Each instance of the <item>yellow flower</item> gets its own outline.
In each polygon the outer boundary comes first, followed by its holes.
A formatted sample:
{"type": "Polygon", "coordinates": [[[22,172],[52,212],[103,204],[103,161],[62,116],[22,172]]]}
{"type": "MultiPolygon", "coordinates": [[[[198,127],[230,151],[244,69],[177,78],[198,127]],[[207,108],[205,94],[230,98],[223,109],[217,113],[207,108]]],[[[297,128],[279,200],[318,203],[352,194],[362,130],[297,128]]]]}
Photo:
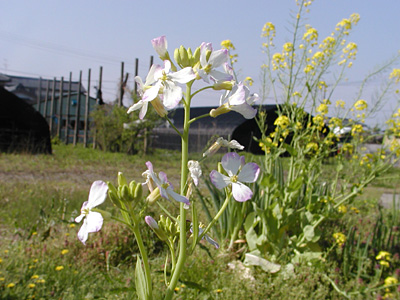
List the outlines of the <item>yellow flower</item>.
{"type": "Polygon", "coordinates": [[[349,208],[357,214],[360,212],[359,209],[358,209],[355,207],[353,207],[349,208]]]}
{"type": "Polygon", "coordinates": [[[217,293],[221,293],[222,291],[222,289],[218,289],[214,291],[217,293]]]}
{"type": "Polygon", "coordinates": [[[380,260],[379,262],[381,266],[385,267],[389,267],[389,262],[388,262],[384,260],[380,260]]]}
{"type": "Polygon", "coordinates": [[[362,125],[358,124],[357,124],[353,125],[353,126],[351,130],[351,134],[354,135],[357,133],[361,133],[363,132],[363,128],[362,125]]]}
{"type": "Polygon", "coordinates": [[[342,246],[346,241],[346,237],[343,233],[337,232],[339,233],[334,233],[333,236],[336,241],[336,243],[340,246],[342,246]]]}
{"type": "Polygon", "coordinates": [[[338,207],[338,211],[341,213],[346,213],[347,211],[347,207],[345,205],[341,205],[338,207]]]}
{"type": "Polygon", "coordinates": [[[45,280],[43,279],[39,279],[35,281],[38,283],[45,283],[45,280]]]}
{"type": "Polygon", "coordinates": [[[28,283],[28,288],[35,288],[35,284],[31,283],[29,285],[28,283]]]}
{"type": "Polygon", "coordinates": [[[38,279],[40,277],[38,275],[34,275],[30,278],[33,279],[38,279]]]}
{"type": "Polygon", "coordinates": [[[55,269],[56,271],[60,271],[64,269],[64,266],[57,266],[55,269]]]}
{"type": "Polygon", "coordinates": [[[276,33],[275,25],[273,23],[269,22],[268,22],[264,24],[262,31],[262,37],[270,37],[268,36],[274,37],[276,33]]]}
{"type": "Polygon", "coordinates": [[[250,77],[249,76],[245,78],[243,82],[244,84],[248,83],[249,86],[252,86],[254,82],[254,80],[250,77]]]}
{"type": "Polygon", "coordinates": [[[177,292],[180,290],[179,287],[175,287],[174,291],[177,292]]]}
{"type": "Polygon", "coordinates": [[[391,80],[391,78],[395,78],[395,82],[398,83],[400,80],[400,69],[393,69],[393,70],[389,77],[391,80]]]}
{"type": "Polygon", "coordinates": [[[368,105],[365,100],[360,99],[360,100],[357,101],[354,105],[355,109],[358,110],[365,110],[368,106],[368,105]]]}
{"type": "Polygon", "coordinates": [[[13,283],[9,283],[7,286],[7,288],[11,288],[15,287],[15,284],[13,283]]]}
{"type": "Polygon", "coordinates": [[[294,48],[293,49],[293,44],[290,42],[288,42],[283,45],[283,50],[286,52],[292,52],[294,48]]]}
{"type": "Polygon", "coordinates": [[[69,224],[70,229],[71,228],[75,228],[76,225],[74,223],[70,223],[72,224],[69,224]]]}
{"type": "Polygon", "coordinates": [[[397,284],[398,282],[398,280],[394,277],[388,276],[390,277],[387,277],[384,281],[384,286],[388,286],[397,284]]]}
{"type": "Polygon", "coordinates": [[[223,40],[221,43],[221,47],[226,49],[229,50],[235,50],[235,48],[232,42],[230,41],[232,40],[223,40]]]}
{"type": "Polygon", "coordinates": [[[0,262],[1,264],[3,260],[0,258],[0,262]]]}
{"type": "Polygon", "coordinates": [[[290,123],[289,118],[286,116],[282,115],[280,116],[275,120],[274,125],[281,127],[283,129],[285,129],[290,123]]]}
{"type": "Polygon", "coordinates": [[[0,281],[5,281],[5,278],[4,277],[0,277],[0,281]]]}
{"type": "Polygon", "coordinates": [[[32,232],[32,235],[35,235],[39,234],[35,231],[36,232],[32,232]]]}
{"type": "Polygon", "coordinates": [[[64,249],[61,251],[61,255],[64,255],[68,253],[70,251],[68,249],[64,249]]]}
{"type": "Polygon", "coordinates": [[[327,114],[328,112],[328,106],[324,103],[320,104],[317,108],[316,111],[322,114],[323,115],[327,114]]]}
{"type": "Polygon", "coordinates": [[[342,100],[337,100],[336,103],[336,107],[339,107],[344,108],[345,102],[342,100]]]}
{"type": "Polygon", "coordinates": [[[9,253],[9,250],[4,250],[4,253],[7,254],[9,253]]]}
{"type": "Polygon", "coordinates": [[[315,40],[315,42],[318,38],[318,31],[314,28],[309,25],[306,25],[306,31],[303,36],[303,40],[306,40],[308,42],[315,40]]]}
{"type": "Polygon", "coordinates": [[[391,254],[389,252],[385,251],[380,251],[376,257],[376,260],[386,260],[390,261],[391,259],[391,254]]]}

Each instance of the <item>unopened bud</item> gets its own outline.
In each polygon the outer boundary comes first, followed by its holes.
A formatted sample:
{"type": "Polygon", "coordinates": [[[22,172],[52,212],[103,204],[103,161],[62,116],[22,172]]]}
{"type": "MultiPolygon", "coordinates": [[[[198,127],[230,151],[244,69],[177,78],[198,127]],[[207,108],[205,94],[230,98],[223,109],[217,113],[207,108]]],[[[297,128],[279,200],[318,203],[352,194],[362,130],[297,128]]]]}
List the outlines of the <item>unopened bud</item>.
{"type": "Polygon", "coordinates": [[[186,67],[190,66],[190,64],[187,51],[182,45],[179,47],[179,51],[181,60],[181,65],[182,67],[186,67]]]}
{"type": "Polygon", "coordinates": [[[213,85],[213,89],[216,90],[232,90],[232,88],[234,84],[232,81],[218,81],[213,85]]]}
{"type": "Polygon", "coordinates": [[[164,241],[167,240],[167,236],[165,232],[160,228],[155,220],[150,216],[146,216],[145,219],[145,221],[149,227],[153,230],[160,239],[160,240],[164,241]]]}
{"type": "Polygon", "coordinates": [[[159,116],[163,118],[168,114],[168,113],[164,106],[158,97],[155,98],[155,99],[150,102],[156,111],[159,116]]]}
{"type": "Polygon", "coordinates": [[[125,177],[122,172],[118,172],[118,185],[120,186],[127,185],[127,181],[125,177]]]}
{"type": "Polygon", "coordinates": [[[154,203],[161,198],[161,195],[158,187],[156,187],[148,196],[146,199],[149,204],[153,204],[154,203]]]}
{"type": "Polygon", "coordinates": [[[108,189],[108,195],[112,203],[116,206],[120,208],[121,208],[120,202],[117,190],[116,189],[112,183],[108,182],[107,181],[108,189]]]}
{"type": "Polygon", "coordinates": [[[174,51],[174,59],[178,65],[181,65],[181,59],[179,51],[179,48],[176,48],[174,51]]]}
{"type": "Polygon", "coordinates": [[[142,184],[138,183],[140,184],[137,184],[135,189],[134,192],[133,197],[134,195],[134,200],[137,201],[141,199],[143,194],[143,189],[142,184]]]}
{"type": "Polygon", "coordinates": [[[193,54],[191,60],[191,64],[192,66],[198,63],[200,59],[200,47],[198,47],[193,54]]]}
{"type": "Polygon", "coordinates": [[[212,109],[209,114],[210,114],[210,116],[214,118],[222,114],[224,114],[229,112],[232,110],[228,107],[227,102],[216,109],[212,109]]]}

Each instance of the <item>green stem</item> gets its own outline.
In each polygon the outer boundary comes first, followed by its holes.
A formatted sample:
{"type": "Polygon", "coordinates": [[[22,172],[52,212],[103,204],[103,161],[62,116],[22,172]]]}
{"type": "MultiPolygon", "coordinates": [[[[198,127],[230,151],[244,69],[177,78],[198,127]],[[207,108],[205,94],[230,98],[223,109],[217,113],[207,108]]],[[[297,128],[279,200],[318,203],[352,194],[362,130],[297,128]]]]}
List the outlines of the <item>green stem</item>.
{"type": "MultiPolygon", "coordinates": [[[[180,203],[180,224],[179,228],[180,232],[178,261],[177,259],[176,267],[172,275],[171,280],[166,291],[165,300],[169,300],[173,298],[174,290],[177,284],[181,273],[182,273],[183,269],[187,256],[186,250],[187,246],[186,233],[186,210],[183,203],[180,203]]],[[[190,126],[189,122],[190,118],[190,104],[192,95],[191,94],[191,86],[193,82],[187,84],[185,99],[184,103],[183,101],[185,113],[184,118],[184,125],[183,132],[181,138],[182,143],[181,170],[181,195],[185,195],[185,187],[187,179],[188,173],[187,162],[188,164],[188,150],[189,130],[190,126]]]]}
{"type": "Polygon", "coordinates": [[[144,267],[145,274],[147,287],[148,294],[147,295],[147,299],[152,299],[152,283],[150,269],[149,262],[146,250],[140,233],[139,227],[136,223],[136,225],[132,227],[132,229],[134,233],[140,253],[141,254],[144,267]]]}
{"type": "Polygon", "coordinates": [[[213,219],[208,225],[201,235],[199,236],[198,240],[201,240],[204,236],[211,228],[220,217],[223,213],[227,207],[232,194],[229,191],[225,200],[225,201],[216,215],[213,219]]]}

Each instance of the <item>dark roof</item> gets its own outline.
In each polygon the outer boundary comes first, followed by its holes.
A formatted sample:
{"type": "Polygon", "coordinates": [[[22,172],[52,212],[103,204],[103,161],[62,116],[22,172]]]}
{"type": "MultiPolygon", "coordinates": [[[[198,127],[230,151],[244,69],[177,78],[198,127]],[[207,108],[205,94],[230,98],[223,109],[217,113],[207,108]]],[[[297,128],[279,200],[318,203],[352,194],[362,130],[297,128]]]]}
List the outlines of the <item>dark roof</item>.
{"type": "MultiPolygon", "coordinates": [[[[235,128],[246,120],[241,114],[234,111],[230,111],[230,112],[220,115],[215,118],[208,116],[200,119],[195,122],[191,125],[195,127],[197,126],[213,128],[235,128]]],[[[180,107],[169,113],[169,118],[174,121],[174,125],[178,128],[183,128],[184,112],[184,108],[180,107]]],[[[218,107],[192,107],[190,113],[191,113],[190,117],[191,119],[197,117],[208,114],[211,110],[218,107]]],[[[277,105],[265,105],[261,106],[253,106],[258,109],[265,110],[273,109],[277,105]]]]}
{"type": "MultiPolygon", "coordinates": [[[[34,100],[37,101],[39,86],[41,87],[41,96],[42,100],[46,95],[46,90],[49,85],[49,93],[51,94],[53,86],[54,79],[49,79],[18,76],[1,74],[10,79],[10,80],[2,84],[7,88],[14,86],[22,85],[26,91],[33,95],[34,95],[32,101],[34,100]]],[[[64,78],[62,89],[64,93],[68,91],[69,85],[69,81],[64,78]]],[[[71,84],[71,91],[78,91],[79,82],[74,80],[71,84]]],[[[57,95],[60,91],[61,81],[56,79],[55,82],[55,91],[57,95]]],[[[86,92],[83,86],[81,86],[81,91],[86,92]]]]}

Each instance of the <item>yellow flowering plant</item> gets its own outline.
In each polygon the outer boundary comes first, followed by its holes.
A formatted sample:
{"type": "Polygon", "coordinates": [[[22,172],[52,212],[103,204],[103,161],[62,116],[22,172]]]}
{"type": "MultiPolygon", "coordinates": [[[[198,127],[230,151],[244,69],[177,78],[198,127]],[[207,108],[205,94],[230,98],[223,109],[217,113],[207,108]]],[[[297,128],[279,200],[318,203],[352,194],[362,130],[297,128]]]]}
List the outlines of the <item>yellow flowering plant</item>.
{"type": "MultiPolygon", "coordinates": [[[[358,48],[356,43],[348,40],[351,33],[361,18],[358,14],[353,14],[337,23],[330,35],[321,38],[320,33],[312,24],[303,25],[303,19],[308,13],[312,3],[308,1],[297,1],[298,9],[293,22],[293,36],[281,47],[275,47],[274,42],[278,29],[270,22],[265,23],[260,36],[265,39],[262,45],[266,60],[261,67],[263,82],[262,99],[273,98],[279,105],[276,109],[278,116],[275,120],[273,131],[265,126],[268,114],[259,114],[258,123],[262,136],[257,142],[266,155],[259,161],[265,174],[259,183],[260,192],[253,201],[254,211],[249,211],[245,223],[246,238],[250,252],[277,263],[290,261],[313,260],[322,259],[322,250],[319,244],[321,236],[320,226],[326,221],[341,217],[348,212],[354,199],[378,176],[392,167],[395,151],[382,147],[377,152],[365,153],[360,146],[371,138],[364,124],[365,119],[377,110],[389,93],[394,91],[394,86],[400,76],[398,71],[394,70],[385,83],[377,102],[373,104],[365,100],[363,93],[366,83],[374,75],[368,74],[353,102],[334,98],[334,92],[339,83],[346,79],[346,73],[356,59],[358,48]],[[327,168],[327,163],[336,166],[327,168]]],[[[374,72],[383,72],[399,58],[395,57],[386,64],[374,72]]],[[[337,233],[335,240],[337,244],[343,245],[345,238],[337,233]]],[[[392,132],[397,132],[400,122],[391,121],[392,132]]],[[[393,141],[394,148],[399,149],[399,141],[393,141]]],[[[351,213],[356,213],[356,209],[350,209],[351,213]]]]}

